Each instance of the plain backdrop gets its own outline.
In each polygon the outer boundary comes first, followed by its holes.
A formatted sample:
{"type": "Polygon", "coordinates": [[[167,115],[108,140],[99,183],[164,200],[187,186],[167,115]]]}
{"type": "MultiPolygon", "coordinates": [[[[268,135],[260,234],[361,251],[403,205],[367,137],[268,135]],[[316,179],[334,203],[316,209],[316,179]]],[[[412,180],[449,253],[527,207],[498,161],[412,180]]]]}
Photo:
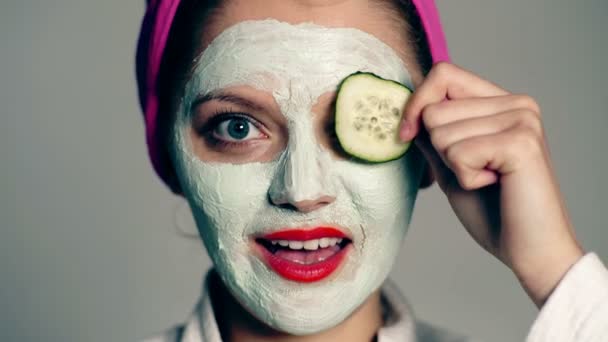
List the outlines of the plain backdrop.
{"type": "MultiPolygon", "coordinates": [[[[3,1],[0,5],[0,173],[0,341],[136,341],[182,321],[191,312],[198,297],[202,276],[210,264],[200,241],[180,236],[194,230],[187,207],[163,186],[152,171],[146,153],[143,128],[134,79],[134,49],[144,1],[25,0],[3,1]]],[[[608,67],[608,2],[604,0],[438,0],[454,62],[515,92],[532,94],[540,103],[556,172],[579,237],[586,249],[597,252],[604,261],[608,260],[607,192],[608,67]]],[[[392,274],[420,318],[487,341],[505,342],[522,341],[537,311],[509,270],[471,241],[436,186],[420,193],[410,231],[392,274]]]]}

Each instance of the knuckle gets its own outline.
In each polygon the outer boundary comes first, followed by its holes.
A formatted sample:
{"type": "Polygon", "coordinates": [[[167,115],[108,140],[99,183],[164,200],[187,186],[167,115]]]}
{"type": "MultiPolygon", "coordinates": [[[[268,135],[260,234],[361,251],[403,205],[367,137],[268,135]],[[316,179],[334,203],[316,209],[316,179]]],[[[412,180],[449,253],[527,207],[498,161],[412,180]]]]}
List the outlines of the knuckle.
{"type": "Polygon", "coordinates": [[[477,187],[475,187],[475,182],[477,174],[473,173],[469,173],[466,177],[463,177],[461,186],[466,190],[473,190],[477,187]]]}
{"type": "Polygon", "coordinates": [[[522,94],[524,95],[515,95],[515,97],[514,104],[519,108],[523,108],[528,109],[532,112],[537,116],[540,116],[540,106],[536,100],[532,97],[528,95],[522,94]]]}
{"type": "Polygon", "coordinates": [[[428,105],[423,108],[423,109],[421,113],[422,120],[424,124],[428,129],[431,129],[439,124],[436,122],[437,114],[436,116],[437,110],[435,109],[437,109],[435,105],[428,105]]]}
{"type": "Polygon", "coordinates": [[[529,128],[521,128],[516,132],[514,139],[514,146],[517,150],[513,153],[531,155],[535,155],[539,154],[542,150],[542,144],[541,140],[538,135],[535,131],[529,128]]]}
{"type": "Polygon", "coordinates": [[[433,68],[436,74],[441,75],[445,75],[451,72],[453,68],[452,64],[449,63],[444,61],[442,61],[437,63],[436,63],[433,68]]]}
{"type": "Polygon", "coordinates": [[[466,170],[459,170],[458,172],[454,172],[455,176],[455,178],[460,187],[465,190],[474,190],[475,188],[475,181],[476,177],[474,173],[465,171],[466,170]]]}
{"type": "Polygon", "coordinates": [[[445,155],[446,160],[450,165],[453,169],[455,173],[459,167],[460,151],[459,146],[460,145],[456,144],[445,149],[444,155],[445,155]]]}
{"type": "Polygon", "coordinates": [[[445,134],[444,130],[440,127],[430,128],[429,133],[430,139],[433,145],[437,150],[441,151],[444,149],[445,139],[445,134]]]}
{"type": "Polygon", "coordinates": [[[455,175],[459,184],[462,189],[466,190],[472,190],[473,186],[473,178],[472,176],[467,174],[460,173],[455,175]]]}
{"type": "Polygon", "coordinates": [[[542,121],[540,117],[536,115],[534,111],[527,109],[523,109],[518,111],[517,112],[517,120],[520,126],[528,130],[530,130],[536,135],[542,135],[543,128],[542,125],[542,121]]]}

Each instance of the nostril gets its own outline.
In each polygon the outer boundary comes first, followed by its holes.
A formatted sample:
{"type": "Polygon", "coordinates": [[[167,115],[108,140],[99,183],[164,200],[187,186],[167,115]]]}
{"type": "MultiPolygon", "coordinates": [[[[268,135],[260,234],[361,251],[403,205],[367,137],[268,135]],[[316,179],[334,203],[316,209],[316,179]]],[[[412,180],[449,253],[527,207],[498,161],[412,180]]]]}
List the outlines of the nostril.
{"type": "Polygon", "coordinates": [[[283,209],[285,209],[297,211],[298,209],[298,208],[290,203],[281,203],[283,204],[278,204],[277,206],[283,209]]]}
{"type": "Polygon", "coordinates": [[[324,206],[332,203],[335,201],[335,197],[331,196],[323,196],[317,200],[320,206],[324,206]]]}
{"type": "Polygon", "coordinates": [[[328,204],[328,203],[323,202],[325,203],[318,203],[308,208],[308,211],[313,211],[319,209],[328,204]]]}
{"type": "Polygon", "coordinates": [[[319,209],[333,202],[335,198],[328,196],[323,196],[315,200],[301,201],[293,203],[293,204],[299,211],[304,212],[311,212],[319,209]]]}

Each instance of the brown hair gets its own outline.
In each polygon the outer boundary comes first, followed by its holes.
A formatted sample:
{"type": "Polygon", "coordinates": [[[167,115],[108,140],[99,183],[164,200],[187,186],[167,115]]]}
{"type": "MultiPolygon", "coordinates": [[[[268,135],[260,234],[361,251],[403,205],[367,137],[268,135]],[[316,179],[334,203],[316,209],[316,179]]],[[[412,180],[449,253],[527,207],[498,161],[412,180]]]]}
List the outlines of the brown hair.
{"type": "MultiPolygon", "coordinates": [[[[168,153],[169,143],[169,136],[179,93],[177,89],[183,88],[192,71],[193,60],[202,52],[201,37],[204,30],[220,13],[222,9],[222,0],[182,0],[176,13],[164,53],[160,68],[158,81],[159,107],[158,127],[162,145],[166,150],[162,152],[168,153]]],[[[410,0],[374,0],[375,4],[387,10],[391,18],[404,33],[414,47],[417,61],[421,68],[423,75],[427,74],[432,66],[432,60],[425,33],[415,7],[410,0]]],[[[177,193],[181,193],[173,167],[171,173],[167,178],[168,185],[177,193]]]]}

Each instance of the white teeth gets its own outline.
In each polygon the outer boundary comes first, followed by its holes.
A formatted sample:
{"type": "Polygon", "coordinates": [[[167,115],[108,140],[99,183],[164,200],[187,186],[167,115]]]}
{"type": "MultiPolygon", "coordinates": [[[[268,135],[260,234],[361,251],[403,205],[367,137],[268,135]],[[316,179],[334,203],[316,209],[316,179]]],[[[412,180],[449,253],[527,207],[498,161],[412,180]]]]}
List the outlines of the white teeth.
{"type": "Polygon", "coordinates": [[[309,250],[317,250],[319,247],[319,240],[317,239],[313,240],[309,240],[304,242],[304,249],[309,250]]]}
{"type": "Polygon", "coordinates": [[[289,241],[289,248],[291,249],[298,250],[303,248],[304,244],[302,241],[289,241]]]}
{"type": "Polygon", "coordinates": [[[321,248],[325,248],[339,244],[343,241],[343,238],[335,238],[323,237],[325,238],[302,241],[290,240],[272,240],[270,241],[272,245],[279,245],[283,247],[287,247],[293,250],[299,250],[303,249],[312,251],[321,248]]]}
{"type": "Polygon", "coordinates": [[[325,248],[329,246],[329,238],[324,237],[319,240],[319,247],[321,248],[325,248]]]}

